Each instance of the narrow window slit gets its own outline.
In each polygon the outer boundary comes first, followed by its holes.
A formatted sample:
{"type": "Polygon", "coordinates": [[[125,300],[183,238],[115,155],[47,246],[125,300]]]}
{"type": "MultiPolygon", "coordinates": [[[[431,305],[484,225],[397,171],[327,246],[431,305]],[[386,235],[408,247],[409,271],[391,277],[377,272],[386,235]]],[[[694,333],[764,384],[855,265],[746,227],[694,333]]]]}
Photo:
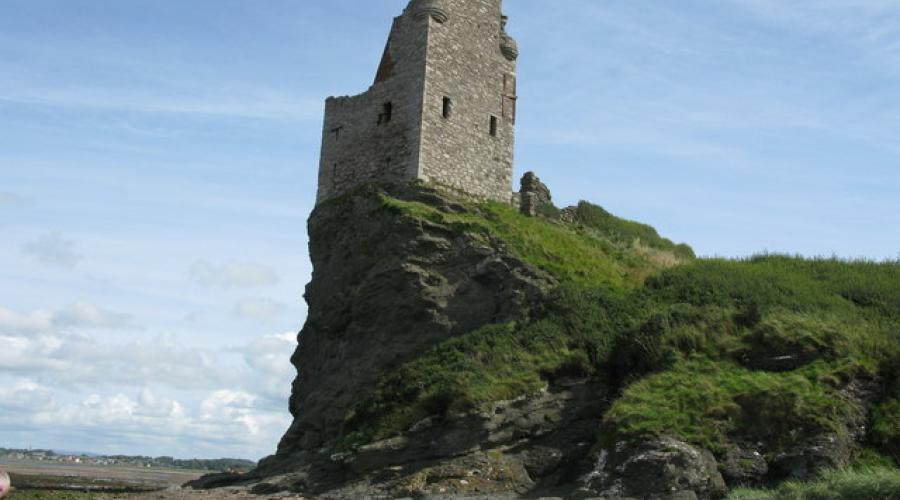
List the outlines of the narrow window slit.
{"type": "Polygon", "coordinates": [[[390,122],[392,118],[392,114],[393,108],[392,102],[388,102],[383,104],[382,108],[382,112],[378,116],[378,124],[384,124],[390,122]]]}
{"type": "Polygon", "coordinates": [[[443,97],[442,110],[442,115],[444,119],[449,119],[452,113],[452,101],[450,97],[443,97]]]}
{"type": "Polygon", "coordinates": [[[498,132],[498,119],[497,117],[492,115],[490,118],[490,135],[496,137],[498,132]]]}

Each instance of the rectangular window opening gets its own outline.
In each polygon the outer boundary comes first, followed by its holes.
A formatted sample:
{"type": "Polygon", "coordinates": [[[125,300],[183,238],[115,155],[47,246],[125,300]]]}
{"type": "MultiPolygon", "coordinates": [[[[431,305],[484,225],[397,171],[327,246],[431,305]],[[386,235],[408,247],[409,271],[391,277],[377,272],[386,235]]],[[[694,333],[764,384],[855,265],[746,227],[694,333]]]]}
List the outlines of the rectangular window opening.
{"type": "Polygon", "coordinates": [[[392,102],[388,102],[383,104],[381,113],[378,116],[378,124],[384,124],[390,122],[392,118],[392,114],[393,108],[392,102]]]}
{"type": "Polygon", "coordinates": [[[452,101],[450,97],[445,96],[443,99],[442,110],[442,114],[443,118],[448,119],[450,118],[452,111],[452,101]]]}
{"type": "Polygon", "coordinates": [[[490,135],[496,137],[498,132],[498,119],[497,117],[492,115],[490,118],[490,135]]]}

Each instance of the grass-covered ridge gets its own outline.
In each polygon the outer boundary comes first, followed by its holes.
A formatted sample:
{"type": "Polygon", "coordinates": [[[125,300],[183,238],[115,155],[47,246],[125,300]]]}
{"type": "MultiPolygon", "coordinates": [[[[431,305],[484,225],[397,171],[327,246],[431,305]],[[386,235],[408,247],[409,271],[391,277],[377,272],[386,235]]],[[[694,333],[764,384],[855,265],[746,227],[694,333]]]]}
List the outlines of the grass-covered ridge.
{"type": "MultiPolygon", "coordinates": [[[[676,245],[659,237],[644,239],[647,231],[639,231],[629,234],[616,228],[637,224],[610,216],[604,219],[591,219],[583,224],[566,224],[524,216],[508,205],[493,202],[468,206],[466,212],[446,212],[422,202],[406,201],[382,195],[382,206],[399,214],[411,216],[446,225],[459,231],[477,235],[488,235],[504,240],[513,253],[525,261],[552,274],[561,281],[587,287],[632,288],[639,285],[653,271],[671,266],[693,258],[693,251],[685,245],[676,245]],[[634,247],[643,245],[652,251],[636,251],[634,247]]],[[[583,203],[584,207],[602,208],[583,203]]]]}
{"type": "Polygon", "coordinates": [[[671,240],[661,237],[656,230],[651,226],[634,221],[627,220],[616,217],[601,207],[582,201],[577,206],[575,212],[576,220],[585,226],[595,230],[604,237],[612,241],[638,246],[642,246],[662,251],[670,252],[678,258],[687,260],[695,258],[693,249],[685,244],[675,244],[671,240]]]}
{"type": "Polygon", "coordinates": [[[772,454],[811,433],[842,432],[847,419],[868,419],[871,448],[900,460],[900,264],[762,255],[742,260],[694,259],[691,249],[660,237],[653,228],[614,217],[596,206],[581,203],[573,223],[523,217],[507,206],[492,204],[467,206],[465,211],[446,212],[424,203],[402,201],[383,196],[383,208],[404,217],[416,217],[479,237],[502,239],[517,257],[555,276],[561,283],[548,299],[542,315],[525,324],[492,325],[450,340],[386,375],[347,418],[345,445],[391,436],[425,417],[451,414],[542,390],[561,375],[599,378],[620,389],[604,416],[600,443],[669,434],[720,453],[739,441],[764,441],[772,454]],[[849,380],[869,380],[881,387],[875,407],[862,409],[846,392],[849,380]]]}
{"type": "Polygon", "coordinates": [[[729,495],[728,500],[889,500],[900,500],[900,470],[888,467],[878,467],[827,473],[821,480],[806,482],[790,481],[773,490],[737,489],[729,495]]]}
{"type": "MultiPolygon", "coordinates": [[[[650,279],[639,294],[652,300],[656,320],[646,324],[635,338],[643,346],[638,359],[657,359],[644,377],[627,386],[606,415],[607,431],[617,439],[673,432],[688,441],[716,450],[729,446],[732,437],[755,438],[753,429],[765,429],[771,436],[789,436],[792,430],[841,432],[839,423],[863,411],[840,392],[854,378],[874,379],[889,377],[900,354],[900,308],[890,306],[900,300],[900,265],[766,256],[743,261],[703,260],[668,271],[650,279]]],[[[873,426],[882,430],[884,443],[897,442],[896,414],[890,410],[894,400],[889,399],[874,412],[873,426]]],[[[776,437],[770,445],[777,449],[779,444],[776,437]]]]}

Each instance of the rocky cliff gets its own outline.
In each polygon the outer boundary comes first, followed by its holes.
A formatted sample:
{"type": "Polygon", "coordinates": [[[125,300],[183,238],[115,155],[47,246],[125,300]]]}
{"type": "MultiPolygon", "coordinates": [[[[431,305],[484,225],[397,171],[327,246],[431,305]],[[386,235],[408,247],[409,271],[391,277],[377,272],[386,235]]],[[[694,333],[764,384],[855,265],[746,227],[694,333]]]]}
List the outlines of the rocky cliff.
{"type": "Polygon", "coordinates": [[[391,200],[403,199],[427,204],[447,213],[466,213],[465,207],[426,190],[393,188],[393,195],[369,186],[339,200],[319,206],[309,220],[310,250],[314,273],[305,295],[310,313],[300,336],[300,344],[292,360],[300,373],[294,383],[290,409],[296,419],[279,446],[278,455],[318,447],[339,437],[351,407],[372,389],[372,384],[391,368],[407,363],[427,349],[452,337],[491,324],[527,319],[531,310],[555,281],[550,275],[525,264],[509,252],[500,238],[480,237],[437,222],[403,213],[399,206],[391,206],[391,200]]]}
{"type": "Polygon", "coordinates": [[[276,452],[248,476],[212,476],[194,485],[205,487],[241,482],[260,494],[289,491],[329,498],[455,497],[515,498],[527,496],[671,499],[722,498],[735,487],[772,485],[787,479],[811,479],[826,470],[871,464],[892,467],[898,453],[900,389],[900,265],[762,256],[742,261],[695,259],[690,248],[662,238],[649,226],[621,219],[588,202],[558,211],[545,187],[533,178],[521,213],[505,205],[463,202],[452,195],[424,187],[365,187],[320,205],[308,221],[314,274],[306,293],[310,313],[293,360],[298,370],[289,407],[295,419],[276,452]]]}

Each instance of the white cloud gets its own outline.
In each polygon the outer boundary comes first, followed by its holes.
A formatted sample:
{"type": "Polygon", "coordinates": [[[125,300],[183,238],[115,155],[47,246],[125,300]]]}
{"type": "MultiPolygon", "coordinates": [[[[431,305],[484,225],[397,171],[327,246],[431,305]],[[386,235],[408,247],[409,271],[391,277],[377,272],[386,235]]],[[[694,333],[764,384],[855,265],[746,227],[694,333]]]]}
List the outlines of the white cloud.
{"type": "Polygon", "coordinates": [[[296,375],[296,371],[290,360],[291,356],[297,345],[297,334],[293,332],[287,332],[282,334],[265,336],[257,339],[242,350],[244,361],[255,375],[256,383],[255,389],[261,394],[267,397],[272,405],[283,407],[290,393],[290,386],[293,379],[296,375]]]}
{"type": "MultiPolygon", "coordinates": [[[[119,450],[147,450],[150,444],[160,447],[159,453],[176,454],[182,456],[220,456],[224,454],[237,457],[256,458],[273,452],[275,444],[290,422],[290,417],[286,410],[274,411],[258,408],[256,395],[236,390],[217,390],[198,394],[200,402],[193,411],[176,398],[162,396],[156,391],[143,386],[134,397],[118,391],[110,394],[90,393],[71,403],[56,404],[48,389],[29,382],[21,382],[17,393],[39,393],[34,402],[26,401],[18,418],[27,427],[35,429],[47,428],[67,434],[90,434],[97,449],[85,451],[103,451],[111,448],[119,450]]],[[[8,420],[11,415],[0,405],[0,423],[8,420]]]]}
{"type": "Polygon", "coordinates": [[[234,311],[237,315],[253,319],[262,320],[270,319],[281,313],[285,308],[284,304],[268,299],[244,299],[235,304],[234,311]]]}
{"type": "Polygon", "coordinates": [[[53,324],[53,313],[45,310],[36,310],[30,313],[22,314],[6,308],[0,307],[0,333],[30,333],[51,331],[53,324]]]}
{"type": "Polygon", "coordinates": [[[40,411],[46,411],[51,409],[55,406],[51,390],[30,380],[24,379],[18,381],[11,386],[5,387],[0,386],[0,412],[15,412],[26,415],[32,413],[40,411]]]}
{"type": "Polygon", "coordinates": [[[263,430],[262,424],[266,419],[256,413],[254,409],[257,397],[245,392],[230,390],[220,390],[211,394],[201,405],[202,411],[200,419],[203,423],[223,421],[227,422],[238,423],[243,427],[243,431],[251,435],[259,436],[263,430]]]}
{"type": "Polygon", "coordinates": [[[53,320],[55,326],[60,327],[76,327],[99,328],[111,329],[128,327],[133,325],[133,319],[131,315],[116,312],[104,309],[89,302],[83,301],[78,301],[56,314],[53,320]]]}
{"type": "Polygon", "coordinates": [[[77,329],[106,329],[135,328],[132,315],[108,310],[86,301],[78,301],[59,311],[51,311],[40,309],[27,313],[21,313],[0,306],[0,334],[18,333],[22,334],[49,333],[56,330],[77,329]]]}
{"type": "Polygon", "coordinates": [[[23,254],[30,257],[43,264],[56,267],[67,268],[73,268],[82,260],[83,256],[76,252],[74,241],[66,238],[59,232],[52,232],[43,235],[32,241],[26,243],[22,246],[21,250],[23,254]]]}
{"type": "Polygon", "coordinates": [[[29,85],[0,87],[5,100],[24,104],[72,108],[85,108],[111,111],[174,115],[188,115],[285,121],[295,122],[319,118],[322,106],[319,99],[299,99],[294,95],[267,88],[252,88],[230,89],[214,95],[208,92],[209,87],[199,90],[148,88],[90,88],[71,86],[48,87],[32,81],[29,85]]]}
{"type": "Polygon", "coordinates": [[[278,283],[279,279],[275,271],[271,267],[256,263],[232,261],[221,265],[212,264],[204,260],[198,260],[191,266],[189,273],[190,279],[202,286],[209,287],[234,288],[245,288],[267,286],[271,286],[278,283]]]}
{"type": "Polygon", "coordinates": [[[35,417],[35,423],[44,424],[53,424],[67,427],[126,426],[137,425],[178,427],[183,425],[186,418],[185,409],[181,403],[175,400],[159,397],[146,387],[141,389],[137,398],[132,398],[124,394],[118,393],[106,397],[95,393],[90,394],[79,403],[60,406],[49,411],[38,413],[35,417]]]}
{"type": "Polygon", "coordinates": [[[76,390],[107,385],[141,386],[150,381],[177,390],[209,391],[226,387],[251,391],[263,397],[268,405],[282,407],[289,396],[291,382],[295,374],[289,359],[296,346],[296,335],[292,333],[263,336],[239,347],[219,346],[200,348],[181,346],[174,338],[165,336],[116,337],[114,341],[79,332],[59,325],[80,323],[84,325],[108,326],[127,317],[100,313],[94,308],[86,307],[80,310],[76,308],[61,322],[50,312],[38,311],[25,315],[0,307],[0,344],[3,348],[0,358],[0,373],[29,377],[41,383],[65,386],[76,390]]]}
{"type": "Polygon", "coordinates": [[[181,347],[169,338],[136,339],[113,343],[78,334],[52,331],[0,335],[3,354],[0,358],[0,383],[14,377],[13,383],[0,384],[0,426],[67,442],[72,435],[91,435],[91,442],[79,446],[87,451],[142,453],[175,454],[182,456],[238,456],[255,458],[271,453],[290,421],[287,402],[295,372],[289,358],[296,346],[296,333],[261,336],[240,347],[219,346],[216,350],[181,347]]]}
{"type": "Polygon", "coordinates": [[[0,359],[0,372],[30,376],[45,382],[72,387],[92,387],[105,384],[130,385],[141,385],[151,380],[175,388],[189,390],[209,390],[229,382],[234,382],[232,372],[219,358],[216,352],[180,347],[164,339],[138,339],[115,343],[99,341],[81,334],[60,332],[22,335],[0,335],[0,345],[4,346],[3,355],[0,359]]]}

